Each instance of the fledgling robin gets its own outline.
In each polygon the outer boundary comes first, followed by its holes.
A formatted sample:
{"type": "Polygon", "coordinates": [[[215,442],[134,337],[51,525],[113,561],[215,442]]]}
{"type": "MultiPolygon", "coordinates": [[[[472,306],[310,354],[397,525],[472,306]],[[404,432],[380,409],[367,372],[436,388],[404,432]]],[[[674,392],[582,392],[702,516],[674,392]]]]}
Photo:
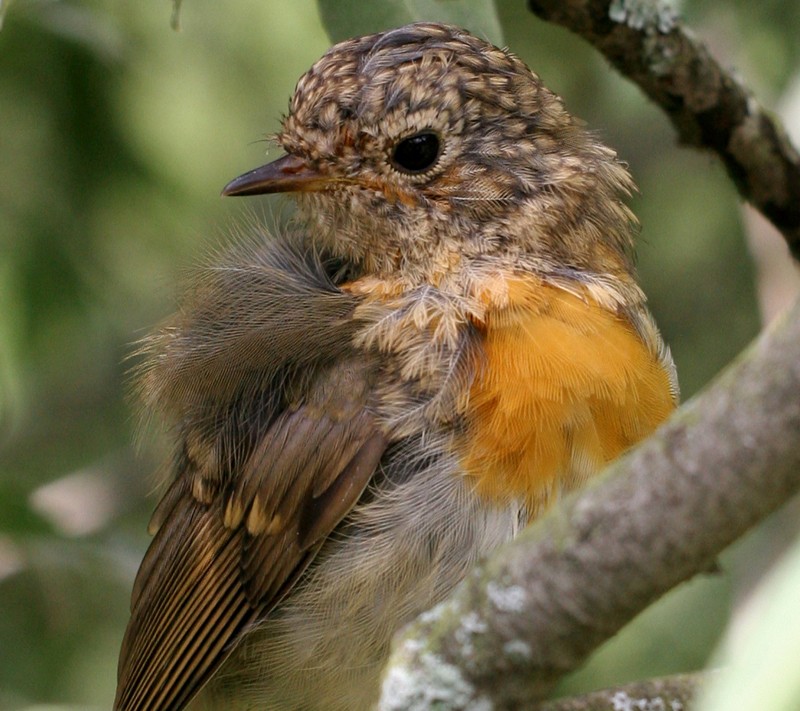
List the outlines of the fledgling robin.
{"type": "Polygon", "coordinates": [[[286,155],[229,183],[224,195],[296,192],[299,218],[290,234],[264,237],[203,271],[174,321],[150,339],[141,383],[146,405],[172,423],[177,441],[173,480],[152,518],[154,537],[133,587],[131,618],[122,646],[116,707],[120,711],[178,711],[185,708],[350,711],[369,708],[377,700],[381,669],[397,629],[442,599],[480,558],[657,426],[672,411],[678,394],[673,366],[635,280],[632,252],[634,218],[621,199],[634,187],[627,172],[518,58],[452,26],[417,24],[336,44],[300,80],[277,140],[286,155]]]}

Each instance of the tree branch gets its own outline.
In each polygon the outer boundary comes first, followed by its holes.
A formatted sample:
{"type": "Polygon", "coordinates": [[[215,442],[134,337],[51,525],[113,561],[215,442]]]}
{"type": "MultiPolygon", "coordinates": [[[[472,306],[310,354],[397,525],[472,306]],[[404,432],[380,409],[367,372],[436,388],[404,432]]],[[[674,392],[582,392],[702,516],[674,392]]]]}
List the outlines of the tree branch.
{"type": "Polygon", "coordinates": [[[687,711],[701,687],[705,685],[711,675],[708,671],[699,673],[678,675],[638,682],[570,698],[559,699],[536,706],[537,711],[687,711]]]}
{"type": "Polygon", "coordinates": [[[684,580],[709,569],[721,551],[800,489],[800,301],[778,324],[759,339],[701,395],[684,405],[666,425],[582,490],[567,499],[472,573],[453,596],[413,623],[393,653],[383,686],[382,711],[405,709],[526,709],[545,698],[560,678],[580,665],[589,654],[653,601],[684,580]]]}
{"type": "Polygon", "coordinates": [[[796,258],[800,259],[800,157],[777,120],[765,113],[751,93],[729,72],[725,71],[711,55],[706,47],[681,26],[672,8],[657,0],[528,0],[529,9],[544,20],[559,24],[580,35],[602,52],[619,71],[633,81],[668,114],[684,144],[711,149],[719,155],[743,198],[750,202],[780,230],[796,258]]]}
{"type": "MultiPolygon", "coordinates": [[[[719,552],[800,489],[800,303],[783,322],[748,351],[700,397],[686,405],[657,434],[474,571],[451,598],[413,623],[396,649],[385,678],[380,709],[531,709],[571,711],[624,707],[625,699],[651,699],[650,709],[670,709],[656,679],[639,686],[542,704],[555,683],[650,603],[682,581],[710,568],[719,552]]],[[[800,159],[779,125],[763,112],[751,94],[712,58],[705,46],[685,31],[667,5],[634,0],[529,0],[530,9],[544,19],[566,26],[591,42],[668,113],[683,143],[716,151],[741,193],[778,227],[796,256],[800,254],[800,159]]],[[[672,698],[683,709],[694,680],[672,698]]]]}

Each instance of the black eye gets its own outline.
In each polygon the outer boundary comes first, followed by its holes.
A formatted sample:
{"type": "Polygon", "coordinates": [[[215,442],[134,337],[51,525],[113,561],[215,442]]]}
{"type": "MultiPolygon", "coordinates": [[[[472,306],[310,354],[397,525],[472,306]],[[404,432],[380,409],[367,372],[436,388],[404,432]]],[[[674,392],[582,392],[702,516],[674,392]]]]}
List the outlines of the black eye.
{"type": "Polygon", "coordinates": [[[415,134],[400,141],[394,148],[392,155],[392,162],[395,168],[405,173],[412,174],[422,173],[434,166],[440,154],[441,142],[437,134],[430,131],[426,131],[415,134]]]}

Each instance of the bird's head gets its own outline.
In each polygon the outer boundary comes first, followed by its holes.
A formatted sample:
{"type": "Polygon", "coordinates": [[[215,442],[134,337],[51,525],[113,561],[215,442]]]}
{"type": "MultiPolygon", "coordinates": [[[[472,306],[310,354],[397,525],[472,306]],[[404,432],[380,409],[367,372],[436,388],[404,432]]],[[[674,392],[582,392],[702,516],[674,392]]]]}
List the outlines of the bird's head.
{"type": "Polygon", "coordinates": [[[620,200],[634,185],[613,152],[601,144],[565,111],[562,102],[516,57],[452,26],[422,23],[338,43],[299,80],[277,139],[286,155],[231,182],[223,192],[230,196],[293,191],[313,239],[363,273],[386,275],[401,271],[426,281],[466,260],[496,255],[513,260],[521,256],[578,270],[626,273],[630,268],[631,214],[620,200]]]}

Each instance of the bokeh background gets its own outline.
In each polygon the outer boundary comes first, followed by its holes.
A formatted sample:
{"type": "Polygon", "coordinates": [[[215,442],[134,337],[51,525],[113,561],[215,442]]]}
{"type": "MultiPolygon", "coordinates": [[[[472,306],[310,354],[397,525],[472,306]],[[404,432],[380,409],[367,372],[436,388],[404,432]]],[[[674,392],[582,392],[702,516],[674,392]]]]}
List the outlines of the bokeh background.
{"type": "MultiPolygon", "coordinates": [[[[148,540],[145,532],[163,443],[153,431],[137,438],[137,412],[128,395],[132,344],[171,310],[181,272],[227,238],[233,225],[255,210],[270,220],[285,212],[279,199],[221,200],[218,192],[229,179],[265,161],[265,136],[275,130],[299,75],[337,38],[391,25],[394,12],[410,12],[422,19],[453,17],[513,49],[628,162],[641,190],[631,201],[643,224],[639,249],[641,279],[678,366],[684,399],[692,396],[747,344],[793,289],[793,272],[781,244],[743,211],[733,188],[715,158],[677,147],[673,131],[661,113],[582,41],[528,13],[522,0],[426,0],[362,3],[310,0],[238,0],[224,5],[210,0],[184,0],[176,32],[171,3],[106,1],[0,0],[5,15],[0,37],[0,709],[109,709],[131,582],[148,540]]],[[[702,668],[748,592],[796,533],[797,506],[776,516],[723,557],[720,572],[686,583],[634,622],[558,690],[563,694],[648,676],[702,668]]],[[[767,106],[797,114],[800,60],[800,0],[686,0],[678,9],[725,63],[734,66],[767,106]]]]}

